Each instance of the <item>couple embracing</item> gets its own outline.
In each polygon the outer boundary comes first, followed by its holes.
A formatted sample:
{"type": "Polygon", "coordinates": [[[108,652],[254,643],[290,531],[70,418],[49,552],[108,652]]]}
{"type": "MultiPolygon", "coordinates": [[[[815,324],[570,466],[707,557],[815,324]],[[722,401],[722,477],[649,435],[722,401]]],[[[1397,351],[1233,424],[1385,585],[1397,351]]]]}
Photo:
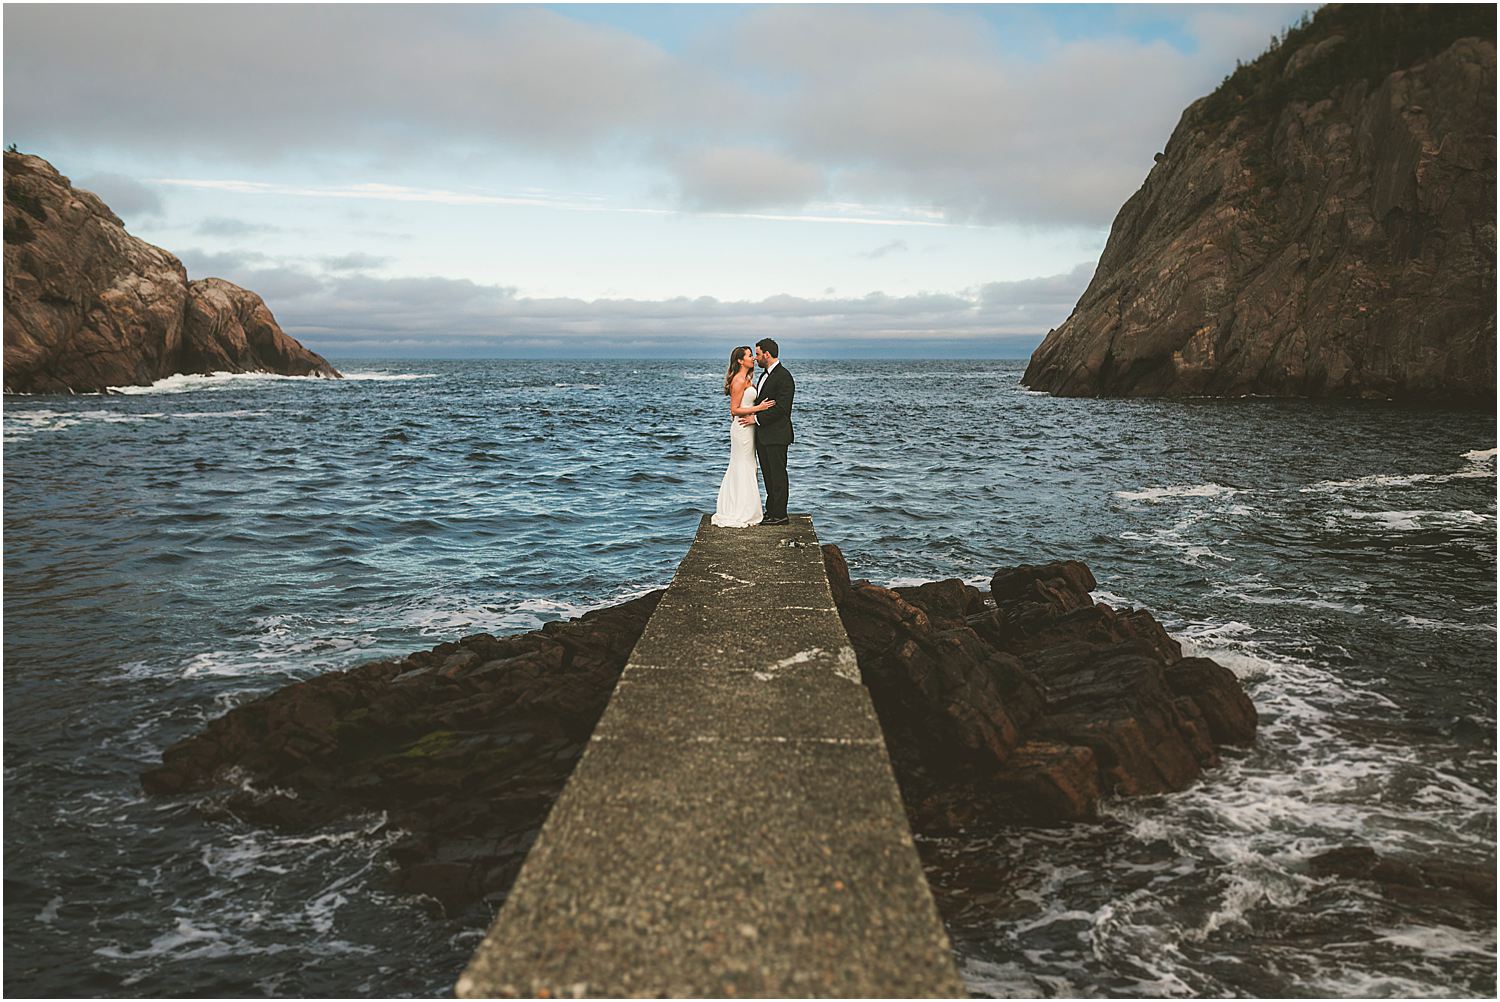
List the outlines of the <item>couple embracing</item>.
{"type": "Polygon", "coordinates": [[[779,363],[779,347],[773,339],[758,340],[754,350],[747,346],[733,348],[724,385],[732,417],[730,432],[730,461],[719,491],[717,507],[711,523],[721,527],[788,524],[787,505],[788,496],[787,449],[793,440],[791,413],[795,388],[791,373],[779,363]],[[763,509],[756,477],[757,456],[765,482],[766,498],[763,509]],[[757,364],[764,371],[758,383],[751,378],[757,364]]]}

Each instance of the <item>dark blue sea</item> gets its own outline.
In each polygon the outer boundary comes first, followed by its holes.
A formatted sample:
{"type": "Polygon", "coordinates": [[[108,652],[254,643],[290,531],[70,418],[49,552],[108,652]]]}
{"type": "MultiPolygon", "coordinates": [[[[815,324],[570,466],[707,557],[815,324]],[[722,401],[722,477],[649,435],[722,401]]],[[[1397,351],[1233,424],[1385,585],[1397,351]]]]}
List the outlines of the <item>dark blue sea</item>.
{"type": "MultiPolygon", "coordinates": [[[[122,395],[7,397],[4,403],[4,983],[9,996],[443,995],[482,936],[387,888],[380,815],[293,834],[202,817],[193,798],[145,798],[136,778],[166,747],[230,708],[294,680],[484,631],[503,635],[664,586],[714,498],[728,456],[721,362],[334,361],[350,378],[178,377],[122,395]]],[[[1021,362],[806,361],[787,353],[798,383],[790,503],[844,550],[855,576],[893,585],[955,576],[983,584],[999,566],[1067,557],[1087,561],[1107,602],[1149,607],[1189,651],[1217,658],[1243,678],[1262,715],[1259,742],[1182,794],[1110,803],[1102,826],[969,833],[929,849],[1006,866],[1011,878],[957,937],[963,975],[977,995],[1415,996],[1495,993],[1495,915],[1454,900],[1388,898],[1369,884],[1312,877],[1305,861],[1328,848],[1359,843],[1406,862],[1495,866],[1496,424],[1493,414],[1377,402],[1057,399],[1020,388],[1021,362]]]]}

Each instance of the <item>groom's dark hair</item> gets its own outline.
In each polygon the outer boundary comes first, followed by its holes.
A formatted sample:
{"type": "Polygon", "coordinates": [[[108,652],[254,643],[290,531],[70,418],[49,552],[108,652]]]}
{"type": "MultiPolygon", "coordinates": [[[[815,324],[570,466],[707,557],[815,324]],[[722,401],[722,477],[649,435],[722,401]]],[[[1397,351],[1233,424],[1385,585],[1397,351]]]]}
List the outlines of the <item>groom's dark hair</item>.
{"type": "Polygon", "coordinates": [[[774,358],[779,358],[779,348],[777,342],[770,338],[763,338],[756,343],[756,347],[762,349],[774,358]]]}

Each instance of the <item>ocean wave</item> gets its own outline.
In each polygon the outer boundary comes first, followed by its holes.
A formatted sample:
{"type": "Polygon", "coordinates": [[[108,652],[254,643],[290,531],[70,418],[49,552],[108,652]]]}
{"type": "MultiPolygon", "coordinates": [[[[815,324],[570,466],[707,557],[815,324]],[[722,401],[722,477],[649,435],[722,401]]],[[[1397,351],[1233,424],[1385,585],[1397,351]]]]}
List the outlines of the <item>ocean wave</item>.
{"type": "MultiPolygon", "coordinates": [[[[1369,512],[1346,508],[1337,513],[1347,518],[1367,522],[1379,523],[1380,528],[1398,532],[1440,529],[1461,529],[1495,522],[1495,515],[1475,512],[1467,509],[1452,511],[1418,510],[1379,511],[1369,512]]],[[[1338,524],[1337,518],[1330,518],[1327,523],[1332,527],[1338,524]]]]}
{"type": "Polygon", "coordinates": [[[1446,760],[1412,745],[1398,725],[1382,730],[1400,707],[1377,691],[1349,681],[1321,662],[1289,651],[1288,639],[1242,621],[1194,621],[1168,626],[1188,656],[1211,657],[1243,678],[1260,712],[1261,726],[1254,748],[1226,755],[1222,764],[1189,789],[1153,798],[1109,800],[1100,811],[1129,835],[1118,855],[1131,859],[1155,843],[1165,846],[1154,878],[1142,884],[1113,864],[1095,878],[1113,889],[1110,911],[1089,930],[1095,956],[1109,960],[1111,971],[1141,977],[1131,993],[1146,992],[1147,983],[1180,976],[1199,995],[1241,994],[1243,982],[1218,980],[1217,970],[1231,972],[1267,933],[1286,924],[1336,923],[1353,938],[1334,950],[1310,943],[1297,952],[1297,969],[1284,972],[1296,994],[1327,995],[1371,963],[1372,951],[1399,944],[1408,955],[1381,964],[1385,981],[1400,982],[1422,995],[1450,982],[1440,963],[1458,953],[1481,952],[1494,933],[1469,934],[1457,948],[1438,925],[1415,926],[1398,934],[1355,935],[1369,889],[1309,875],[1306,861],[1321,852],[1349,844],[1369,845],[1394,858],[1443,858],[1493,852],[1488,825],[1461,827],[1476,814],[1494,816],[1494,795],[1454,775],[1446,760]],[[1184,954],[1181,944],[1208,944],[1229,962],[1221,967],[1184,954]],[[1158,946],[1146,951],[1162,965],[1143,972],[1133,962],[1148,941],[1158,946]],[[1329,910],[1328,896],[1336,896],[1340,906],[1329,910]]]}
{"type": "Polygon", "coordinates": [[[1492,623],[1477,624],[1473,623],[1457,623],[1439,620],[1435,620],[1409,615],[1402,615],[1395,621],[1417,629],[1444,632],[1450,631],[1459,632],[1496,632],[1496,625],[1492,623]]]}
{"type": "Polygon", "coordinates": [[[1144,532],[1129,530],[1120,533],[1118,538],[1142,542],[1170,551],[1179,561],[1189,566],[1201,567],[1204,560],[1214,560],[1233,563],[1235,558],[1217,552],[1207,545],[1188,537],[1187,532],[1203,516],[1197,515],[1180,521],[1172,526],[1159,528],[1144,532]]]}
{"type": "Polygon", "coordinates": [[[1496,476],[1496,463],[1497,449],[1471,450],[1460,455],[1465,464],[1457,470],[1445,473],[1375,474],[1340,481],[1322,481],[1299,488],[1301,492],[1321,492],[1375,488],[1402,487],[1426,483],[1442,483],[1455,480],[1491,478],[1496,476]]]}
{"type": "Polygon", "coordinates": [[[1362,602],[1339,601],[1305,585],[1295,588],[1267,581],[1258,574],[1242,580],[1222,583],[1214,586],[1213,594],[1253,605],[1290,605],[1353,613],[1364,612],[1366,607],[1362,602]]]}
{"type": "Polygon", "coordinates": [[[13,409],[4,419],[4,441],[22,441],[41,433],[60,431],[70,427],[103,424],[135,424],[158,420],[189,420],[268,416],[270,412],[262,410],[237,410],[171,413],[161,412],[135,413],[104,410],[70,411],[38,410],[17,411],[13,409]]]}
{"type": "Polygon", "coordinates": [[[238,373],[222,371],[209,374],[174,374],[144,386],[111,386],[105,391],[110,394],[127,395],[164,394],[188,392],[198,390],[217,390],[230,388],[249,382],[299,381],[306,382],[310,380],[333,383],[336,379],[316,375],[296,376],[264,372],[252,372],[238,373]]]}
{"type": "Polygon", "coordinates": [[[438,378],[438,373],[386,373],[375,371],[364,372],[342,372],[343,379],[349,381],[405,381],[438,378]]]}
{"type": "Polygon", "coordinates": [[[4,418],[5,441],[16,441],[29,438],[38,433],[56,431],[85,423],[132,424],[166,417],[165,413],[150,413],[134,414],[95,410],[88,411],[19,410],[12,409],[4,418]]]}
{"type": "Polygon", "coordinates": [[[451,636],[456,632],[506,634],[538,629],[547,622],[579,617],[591,611],[616,605],[648,593],[651,587],[626,587],[601,600],[571,600],[545,597],[497,595],[494,603],[474,604],[459,598],[451,604],[420,602],[385,612],[383,622],[389,626],[416,631],[419,636],[451,636]]]}
{"type": "Polygon", "coordinates": [[[1152,487],[1136,491],[1115,491],[1114,496],[1127,500],[1155,502],[1193,497],[1221,497],[1244,493],[1243,489],[1228,487],[1214,483],[1152,487]]]}

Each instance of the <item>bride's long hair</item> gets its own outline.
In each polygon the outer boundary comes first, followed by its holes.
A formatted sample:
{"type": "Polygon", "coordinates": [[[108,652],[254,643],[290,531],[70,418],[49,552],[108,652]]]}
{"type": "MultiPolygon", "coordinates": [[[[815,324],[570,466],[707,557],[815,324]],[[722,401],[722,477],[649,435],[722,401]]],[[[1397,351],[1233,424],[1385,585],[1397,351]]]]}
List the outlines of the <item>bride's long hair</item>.
{"type": "Polygon", "coordinates": [[[731,384],[740,367],[740,361],[744,354],[749,353],[752,349],[748,346],[738,346],[731,351],[729,364],[724,381],[724,395],[729,395],[731,391],[731,384]]]}

